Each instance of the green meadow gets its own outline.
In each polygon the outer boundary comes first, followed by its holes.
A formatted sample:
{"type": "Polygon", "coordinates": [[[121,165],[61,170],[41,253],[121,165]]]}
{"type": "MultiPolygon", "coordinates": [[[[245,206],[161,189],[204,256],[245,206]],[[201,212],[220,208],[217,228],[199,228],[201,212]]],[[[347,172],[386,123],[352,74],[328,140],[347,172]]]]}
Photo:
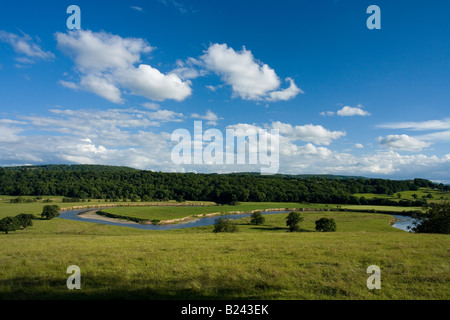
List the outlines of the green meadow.
{"type": "MultiPolygon", "coordinates": [[[[391,227],[392,218],[390,214],[324,211],[302,212],[301,232],[288,233],[285,223],[286,213],[265,215],[265,224],[256,226],[249,224],[250,218],[238,219],[238,232],[218,234],[212,232],[213,226],[163,231],[153,231],[57,218],[50,220],[33,220],[33,226],[7,234],[0,234],[0,299],[289,299],[450,299],[450,237],[446,235],[410,233],[391,227]],[[81,290],[68,290],[66,268],[75,264],[81,268],[81,290]],[[368,290],[366,268],[374,264],[381,268],[381,290],[368,290]],[[315,221],[322,217],[330,217],[336,219],[337,231],[332,233],[315,232],[315,221]]],[[[181,207],[120,207],[106,209],[135,216],[140,214],[160,218],[189,216],[195,214],[290,207],[330,208],[325,205],[310,205],[290,203],[243,203],[237,206],[181,207]]],[[[41,201],[30,203],[9,203],[9,198],[0,196],[0,217],[11,216],[21,213],[32,213],[38,216],[46,203],[41,201]]],[[[63,206],[97,204],[95,199],[85,203],[66,204],[55,196],[53,204],[63,206]]]]}
{"type": "Polygon", "coordinates": [[[410,200],[414,200],[414,194],[419,199],[426,197],[430,194],[432,198],[427,198],[428,203],[439,203],[443,202],[450,201],[450,192],[448,192],[426,188],[420,188],[416,191],[403,191],[396,193],[392,195],[381,194],[365,193],[358,193],[353,196],[360,197],[365,197],[366,199],[379,198],[383,198],[396,201],[399,201],[403,199],[410,200]],[[397,195],[400,194],[400,197],[397,195]]]}
{"type": "Polygon", "coordinates": [[[163,206],[133,207],[121,207],[107,208],[102,211],[115,215],[125,217],[136,218],[146,220],[165,220],[178,219],[188,217],[200,217],[203,215],[213,213],[226,213],[239,211],[246,212],[257,210],[264,210],[290,208],[299,208],[324,209],[334,207],[334,205],[314,204],[287,203],[285,202],[278,203],[272,202],[259,203],[255,202],[250,202],[246,203],[240,203],[236,205],[205,206],[201,207],[193,206],[181,206],[177,207],[163,206]]]}

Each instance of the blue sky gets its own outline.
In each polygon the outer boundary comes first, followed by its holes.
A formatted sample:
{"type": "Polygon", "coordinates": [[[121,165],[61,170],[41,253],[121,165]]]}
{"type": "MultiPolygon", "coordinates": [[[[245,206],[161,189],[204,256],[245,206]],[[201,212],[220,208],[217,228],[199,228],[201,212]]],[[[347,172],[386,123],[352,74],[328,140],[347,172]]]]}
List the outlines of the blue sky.
{"type": "Polygon", "coordinates": [[[131,1],[20,1],[2,5],[0,18],[0,165],[63,163],[89,163],[131,166],[148,170],[211,172],[258,171],[253,165],[173,164],[171,134],[177,129],[193,130],[195,121],[203,121],[203,129],[216,128],[225,134],[227,128],[279,129],[279,173],[340,174],[399,179],[420,177],[450,183],[450,117],[448,105],[450,100],[450,26],[447,15],[450,5],[449,1],[366,1],[334,0],[302,1],[214,1],[135,0],[131,1]],[[81,8],[81,30],[68,30],[66,8],[74,3],[81,8]],[[377,4],[381,10],[381,30],[369,30],[366,25],[368,5],[377,4]]]}

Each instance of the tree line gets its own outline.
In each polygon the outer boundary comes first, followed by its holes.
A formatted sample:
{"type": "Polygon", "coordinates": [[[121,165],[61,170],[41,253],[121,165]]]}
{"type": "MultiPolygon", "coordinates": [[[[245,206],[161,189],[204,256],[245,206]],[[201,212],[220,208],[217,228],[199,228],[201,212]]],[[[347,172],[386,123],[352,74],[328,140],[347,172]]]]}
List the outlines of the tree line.
{"type": "MultiPolygon", "coordinates": [[[[157,172],[120,167],[89,165],[52,165],[44,166],[9,167],[0,168],[0,194],[16,196],[61,196],[73,199],[107,199],[115,201],[126,199],[133,201],[145,201],[172,200],[213,201],[217,203],[248,202],[302,202],[313,203],[358,204],[362,201],[366,204],[377,201],[381,204],[399,204],[395,200],[363,199],[352,195],[356,193],[394,194],[401,191],[414,190],[424,187],[448,190],[448,186],[440,185],[424,179],[404,180],[396,180],[357,178],[308,176],[292,176],[286,175],[264,176],[257,174],[206,174],[157,172]]],[[[405,200],[402,205],[419,205],[405,200]]]]}

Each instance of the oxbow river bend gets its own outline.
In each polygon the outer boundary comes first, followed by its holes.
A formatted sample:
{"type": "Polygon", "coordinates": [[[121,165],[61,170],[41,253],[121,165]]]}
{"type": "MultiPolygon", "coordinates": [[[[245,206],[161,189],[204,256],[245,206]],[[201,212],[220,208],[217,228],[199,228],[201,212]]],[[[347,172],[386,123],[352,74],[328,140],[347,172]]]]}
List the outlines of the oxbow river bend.
{"type": "MultiPolygon", "coordinates": [[[[92,222],[95,223],[100,223],[110,225],[131,227],[133,228],[149,230],[167,230],[188,228],[204,226],[213,225],[218,217],[233,219],[233,220],[251,216],[251,213],[235,214],[226,214],[218,216],[197,218],[194,220],[190,220],[186,222],[182,222],[177,224],[155,225],[149,224],[138,224],[126,222],[101,220],[99,219],[83,218],[78,215],[81,213],[93,210],[91,209],[79,209],[77,210],[70,210],[61,212],[59,218],[71,220],[92,222]]],[[[412,227],[415,220],[413,217],[398,215],[393,215],[398,221],[391,226],[408,232],[408,226],[412,227]]],[[[276,214],[287,213],[290,211],[268,211],[266,212],[262,212],[263,215],[270,214],[276,214]]]]}
{"type": "MultiPolygon", "coordinates": [[[[123,223],[118,221],[118,222],[85,218],[80,217],[79,214],[85,212],[93,210],[80,209],[82,210],[70,210],[61,212],[59,218],[80,221],[86,221],[90,222],[106,224],[110,225],[131,227],[139,229],[152,230],[167,230],[187,228],[198,227],[204,226],[213,225],[218,217],[229,218],[234,220],[251,216],[251,213],[237,214],[226,214],[218,216],[208,217],[195,218],[195,220],[190,220],[185,222],[181,222],[177,224],[154,225],[150,224],[135,224],[125,222],[123,223]]],[[[286,213],[290,211],[268,211],[266,212],[262,212],[263,215],[270,214],[277,214],[286,213]]]]}

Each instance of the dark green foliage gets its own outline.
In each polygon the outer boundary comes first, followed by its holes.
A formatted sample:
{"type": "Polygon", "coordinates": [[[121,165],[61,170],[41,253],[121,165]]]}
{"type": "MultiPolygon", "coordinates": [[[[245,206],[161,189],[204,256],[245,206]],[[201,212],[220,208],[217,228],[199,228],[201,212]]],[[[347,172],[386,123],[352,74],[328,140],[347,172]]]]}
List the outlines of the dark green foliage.
{"type": "Polygon", "coordinates": [[[59,213],[60,207],[56,205],[47,205],[43,207],[43,210],[41,216],[49,220],[54,218],[55,217],[59,216],[59,213]]]}
{"type": "Polygon", "coordinates": [[[265,218],[260,211],[258,211],[253,213],[252,212],[250,223],[254,225],[258,225],[266,223],[265,222],[265,218]]]}
{"type": "Polygon", "coordinates": [[[434,203],[430,205],[430,207],[426,213],[418,213],[415,217],[419,220],[411,230],[418,233],[431,233],[450,234],[450,202],[440,204],[434,203]]]}
{"type": "Polygon", "coordinates": [[[299,223],[303,221],[304,220],[300,213],[298,212],[290,212],[288,216],[286,218],[286,225],[287,225],[290,232],[300,231],[299,223]]]}
{"type": "Polygon", "coordinates": [[[14,231],[20,228],[20,224],[18,220],[14,217],[6,217],[0,220],[0,231],[5,233],[6,234],[11,231],[14,231]]]}
{"type": "Polygon", "coordinates": [[[238,229],[236,224],[230,219],[218,218],[215,222],[213,231],[214,233],[225,232],[236,232],[238,229]]]}
{"type": "Polygon", "coordinates": [[[15,217],[19,224],[19,226],[25,229],[28,227],[33,225],[32,220],[36,217],[32,214],[22,214],[24,213],[20,214],[15,217]]]}
{"type": "Polygon", "coordinates": [[[316,231],[327,232],[332,232],[336,231],[337,228],[335,220],[332,218],[326,218],[324,217],[314,222],[316,226],[316,228],[315,226],[316,231]]]}
{"type": "MultiPolygon", "coordinates": [[[[163,173],[127,168],[90,165],[53,165],[49,166],[33,166],[0,168],[0,194],[16,196],[38,196],[49,195],[62,196],[73,202],[74,199],[105,199],[109,200],[128,199],[140,199],[144,202],[170,199],[175,200],[179,199],[199,201],[213,201],[220,204],[234,204],[240,202],[299,202],[341,204],[359,204],[362,200],[352,195],[356,193],[374,193],[383,194],[427,187],[445,190],[446,186],[434,184],[427,180],[420,179],[400,181],[395,180],[372,179],[353,177],[316,176],[308,175],[280,175],[266,176],[255,173],[223,174],[163,173]]],[[[416,202],[424,203],[423,199],[401,203],[387,199],[362,199],[365,205],[383,205],[422,206],[416,202]]],[[[22,197],[17,201],[24,201],[22,197]]]]}

